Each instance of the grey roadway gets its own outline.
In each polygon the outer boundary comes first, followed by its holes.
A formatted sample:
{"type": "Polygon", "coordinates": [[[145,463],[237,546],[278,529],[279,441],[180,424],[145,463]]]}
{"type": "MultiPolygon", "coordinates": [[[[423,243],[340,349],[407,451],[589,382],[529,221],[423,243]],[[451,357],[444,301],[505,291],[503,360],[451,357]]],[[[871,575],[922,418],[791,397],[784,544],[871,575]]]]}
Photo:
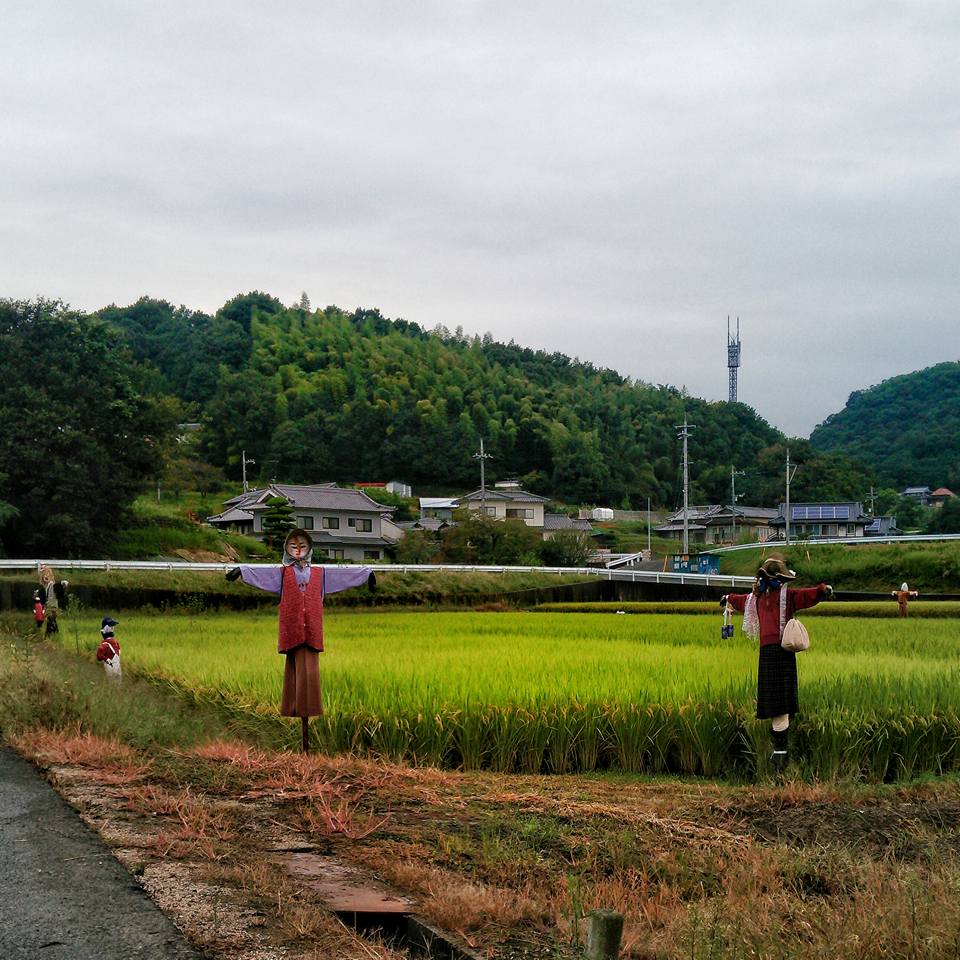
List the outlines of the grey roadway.
{"type": "Polygon", "coordinates": [[[173,924],[148,897],[100,839],[29,763],[7,748],[0,745],[0,958],[7,960],[119,960],[146,958],[161,960],[200,960],[202,955],[190,946],[173,924]]]}

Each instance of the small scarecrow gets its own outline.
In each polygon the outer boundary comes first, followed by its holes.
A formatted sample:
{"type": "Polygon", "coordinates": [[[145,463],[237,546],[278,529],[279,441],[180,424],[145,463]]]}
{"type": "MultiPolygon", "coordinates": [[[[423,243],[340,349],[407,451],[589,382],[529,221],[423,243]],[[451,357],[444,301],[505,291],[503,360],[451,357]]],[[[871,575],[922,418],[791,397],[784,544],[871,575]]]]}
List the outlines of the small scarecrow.
{"type": "Polygon", "coordinates": [[[787,765],[790,719],[799,712],[798,676],[795,653],[784,649],[781,644],[783,625],[799,611],[812,607],[832,594],[833,588],[824,582],[808,589],[789,586],[797,574],[787,567],[783,557],[773,556],[766,560],[758,570],[751,593],[745,594],[727,594],[719,601],[724,609],[729,606],[739,613],[744,614],[742,628],[744,634],[759,642],[759,654],[757,678],[757,719],[771,721],[771,764],[776,771],[783,771],[787,765]]]}
{"type": "Polygon", "coordinates": [[[40,567],[39,580],[39,598],[42,604],[45,617],[46,636],[59,631],[58,618],[61,609],[65,609],[68,603],[67,596],[68,580],[58,581],[54,572],[49,566],[44,565],[40,567]]]}
{"type": "Polygon", "coordinates": [[[96,651],[96,659],[103,664],[106,676],[113,681],[119,681],[121,677],[120,645],[114,635],[114,628],[119,622],[115,619],[106,615],[101,622],[101,635],[102,639],[96,651]]]}
{"type": "Polygon", "coordinates": [[[908,604],[909,600],[918,596],[918,591],[911,591],[906,582],[903,582],[899,590],[891,591],[891,596],[895,598],[898,603],[899,617],[906,618],[908,614],[908,604]]]}
{"type": "Polygon", "coordinates": [[[313,567],[311,563],[313,542],[307,531],[297,528],[290,531],[284,540],[282,561],[279,566],[265,567],[242,565],[227,573],[227,580],[242,578],[244,583],[262,590],[280,595],[278,651],[286,657],[280,715],[301,717],[302,726],[302,749],[308,751],[308,718],[323,714],[318,654],[323,651],[323,599],[327,595],[366,584],[373,590],[376,577],[368,567],[313,567]]]}
{"type": "Polygon", "coordinates": [[[45,618],[44,609],[39,590],[33,592],[33,610],[35,627],[39,636],[43,633],[45,618]]]}

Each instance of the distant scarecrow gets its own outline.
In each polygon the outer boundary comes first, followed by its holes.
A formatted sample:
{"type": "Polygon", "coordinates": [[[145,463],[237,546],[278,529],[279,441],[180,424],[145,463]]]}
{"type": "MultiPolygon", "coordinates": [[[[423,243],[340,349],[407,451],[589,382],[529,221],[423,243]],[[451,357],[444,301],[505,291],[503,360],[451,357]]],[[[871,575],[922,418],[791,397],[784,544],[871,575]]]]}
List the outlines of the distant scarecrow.
{"type": "Polygon", "coordinates": [[[375,587],[375,576],[368,567],[346,567],[328,568],[312,566],[312,539],[305,530],[297,528],[289,532],[284,541],[281,565],[269,567],[242,565],[227,573],[227,580],[242,578],[244,583],[262,590],[280,595],[278,651],[286,657],[280,712],[282,716],[297,716],[302,718],[302,746],[305,753],[308,748],[308,718],[323,714],[318,654],[324,650],[323,604],[324,596],[366,584],[375,587]]]}
{"type": "Polygon", "coordinates": [[[45,619],[45,632],[47,636],[59,631],[58,618],[60,611],[67,606],[67,590],[69,582],[65,580],[57,580],[55,573],[49,566],[44,565],[40,567],[39,578],[39,599],[42,605],[45,619]]]}
{"type": "Polygon", "coordinates": [[[908,604],[909,600],[918,596],[918,591],[911,591],[906,582],[903,582],[899,590],[891,591],[891,596],[897,599],[899,611],[899,617],[904,618],[908,617],[908,604]]]}

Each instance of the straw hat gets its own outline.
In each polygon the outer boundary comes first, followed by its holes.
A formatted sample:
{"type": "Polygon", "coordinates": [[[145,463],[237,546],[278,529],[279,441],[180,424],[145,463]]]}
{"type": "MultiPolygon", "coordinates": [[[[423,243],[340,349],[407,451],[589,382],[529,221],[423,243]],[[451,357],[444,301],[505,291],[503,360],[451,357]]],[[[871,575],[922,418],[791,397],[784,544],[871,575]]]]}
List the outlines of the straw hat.
{"type": "Polygon", "coordinates": [[[763,578],[783,580],[793,580],[796,576],[796,572],[788,568],[782,558],[774,557],[769,557],[758,570],[757,576],[763,578]]]}

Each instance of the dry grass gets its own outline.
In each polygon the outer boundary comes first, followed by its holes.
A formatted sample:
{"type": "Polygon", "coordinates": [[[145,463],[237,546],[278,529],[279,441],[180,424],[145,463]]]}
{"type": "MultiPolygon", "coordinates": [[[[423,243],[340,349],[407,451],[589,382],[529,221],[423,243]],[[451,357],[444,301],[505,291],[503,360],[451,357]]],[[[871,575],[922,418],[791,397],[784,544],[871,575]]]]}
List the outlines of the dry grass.
{"type": "Polygon", "coordinates": [[[87,731],[77,725],[65,730],[36,727],[9,736],[9,743],[22,754],[40,765],[61,764],[95,769],[101,782],[119,784],[139,781],[150,772],[153,762],[115,738],[104,738],[87,731]]]}
{"type": "Polygon", "coordinates": [[[702,782],[653,782],[627,778],[539,777],[445,773],[362,760],[264,751],[223,740],[152,762],[119,743],[75,730],[36,730],[18,739],[18,746],[45,763],[74,764],[121,793],[123,812],[143,820],[153,832],[147,854],[208,864],[263,911],[280,938],[323,956],[394,958],[388,947],[358,937],[312,903],[310,895],[272,859],[263,825],[316,840],[335,855],[360,864],[417,899],[423,916],[487,952],[507,941],[565,945],[583,937],[583,917],[593,907],[615,908],[626,915],[623,957],[638,960],[731,960],[748,957],[875,960],[943,960],[960,955],[960,833],[960,785],[951,778],[900,788],[794,782],[734,788],[702,782]],[[109,780],[120,771],[129,781],[109,780]]]}

